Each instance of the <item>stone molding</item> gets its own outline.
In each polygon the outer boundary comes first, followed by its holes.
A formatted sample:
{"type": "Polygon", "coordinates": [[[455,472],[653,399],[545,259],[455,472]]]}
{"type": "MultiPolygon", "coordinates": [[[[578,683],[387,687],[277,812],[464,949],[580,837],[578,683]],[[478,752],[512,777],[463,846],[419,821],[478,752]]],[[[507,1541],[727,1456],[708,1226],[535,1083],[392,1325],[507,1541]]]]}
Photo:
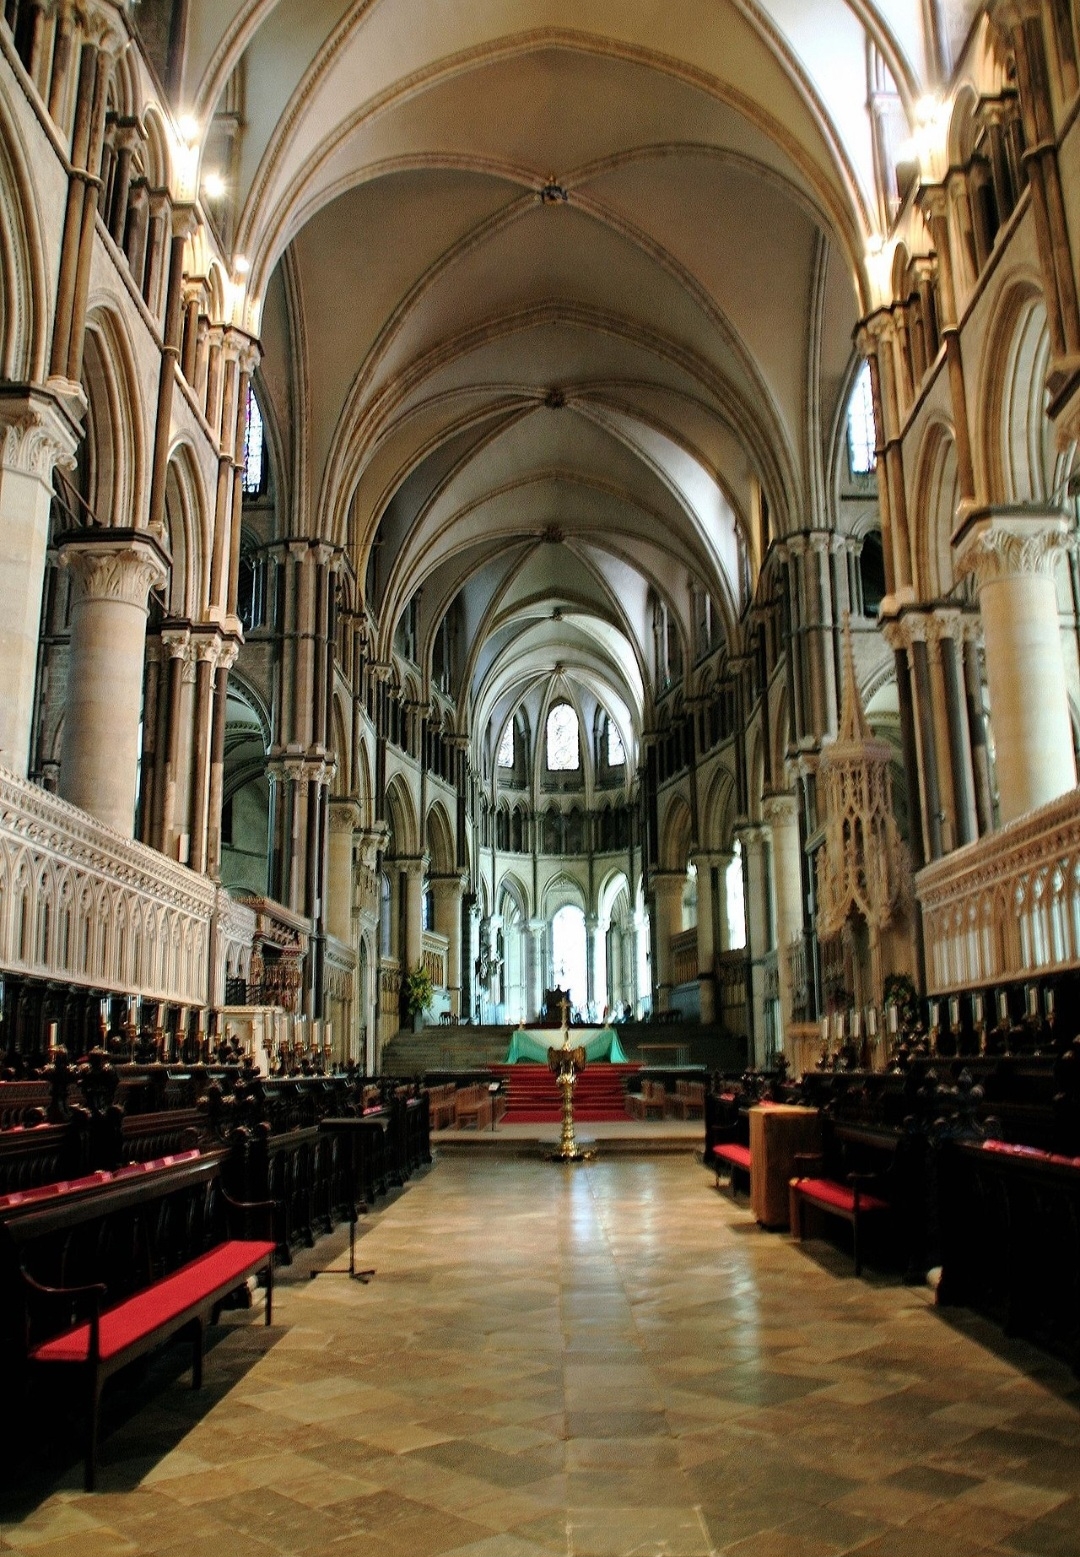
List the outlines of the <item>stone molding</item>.
{"type": "Polygon", "coordinates": [[[55,467],[73,469],[76,462],[75,453],[81,435],[69,416],[52,396],[31,390],[17,393],[0,393],[0,467],[49,482],[55,467]]]}

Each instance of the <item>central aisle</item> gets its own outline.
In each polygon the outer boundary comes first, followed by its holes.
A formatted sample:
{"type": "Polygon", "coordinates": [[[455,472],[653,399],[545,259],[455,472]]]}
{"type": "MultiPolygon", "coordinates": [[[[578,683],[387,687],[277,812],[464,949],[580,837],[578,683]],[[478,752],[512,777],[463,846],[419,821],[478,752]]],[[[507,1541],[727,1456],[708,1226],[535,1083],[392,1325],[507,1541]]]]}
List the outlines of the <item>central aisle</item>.
{"type": "Polygon", "coordinates": [[[3,1526],[7,1542],[41,1552],[249,1554],[355,1552],[365,1557],[613,1557],[613,1553],[814,1557],[857,1550],[871,1557],[961,1557],[983,1550],[1074,1552],[1080,1430],[1075,1406],[1051,1393],[1068,1375],[1043,1362],[1044,1383],[1023,1374],[941,1320],[923,1292],[854,1280],[843,1257],[760,1232],[692,1158],[618,1160],[570,1169],[518,1160],[442,1162],[380,1215],[358,1246],[360,1263],[378,1267],[371,1286],[287,1272],[275,1300],[276,1340],[267,1348],[261,1324],[241,1323],[213,1350],[206,1377],[236,1380],[213,1408],[174,1383],[105,1441],[101,1495],[76,1492],[77,1472],[23,1526],[3,1526]],[[180,1439],[177,1415],[193,1423],[180,1439]]]}

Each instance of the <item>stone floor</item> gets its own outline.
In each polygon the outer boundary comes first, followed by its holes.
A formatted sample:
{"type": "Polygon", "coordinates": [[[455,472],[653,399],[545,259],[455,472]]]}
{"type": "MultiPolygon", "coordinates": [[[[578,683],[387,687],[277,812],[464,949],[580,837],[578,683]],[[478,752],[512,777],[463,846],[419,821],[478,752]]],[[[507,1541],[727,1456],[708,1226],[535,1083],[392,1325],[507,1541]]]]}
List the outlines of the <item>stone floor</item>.
{"type": "MultiPolygon", "coordinates": [[[[203,1393],[187,1391],[182,1351],[164,1355],[140,1382],[115,1398],[98,1494],[82,1494],[78,1466],[25,1492],[1,1525],[0,1546],[45,1557],[194,1557],[354,1552],[370,1557],[599,1557],[724,1553],[736,1557],[963,1557],[975,1553],[1080,1554],[1080,1413],[1072,1375],[1031,1349],[1007,1347],[990,1327],[935,1312],[926,1293],[880,1278],[856,1281],[841,1251],[762,1233],[689,1156],[606,1160],[573,1168],[501,1157],[442,1161],[368,1223],[357,1253],[378,1271],[370,1286],[328,1276],[310,1284],[300,1263],[284,1275],[270,1331],[247,1317],[227,1328],[208,1359],[203,1393]]],[[[341,1251],[341,1235],[316,1247],[317,1261],[341,1251]]]]}

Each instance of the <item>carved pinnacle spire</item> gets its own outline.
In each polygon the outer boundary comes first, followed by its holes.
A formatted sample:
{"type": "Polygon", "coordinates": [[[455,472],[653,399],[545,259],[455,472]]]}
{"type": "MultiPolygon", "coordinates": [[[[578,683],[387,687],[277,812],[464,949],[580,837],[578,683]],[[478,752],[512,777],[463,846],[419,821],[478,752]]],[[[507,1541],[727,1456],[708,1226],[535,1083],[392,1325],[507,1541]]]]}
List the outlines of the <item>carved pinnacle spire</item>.
{"type": "Polygon", "coordinates": [[[855,669],[849,611],[845,610],[842,617],[843,653],[843,678],[842,705],[837,738],[837,743],[859,744],[874,739],[863,707],[855,669]]]}

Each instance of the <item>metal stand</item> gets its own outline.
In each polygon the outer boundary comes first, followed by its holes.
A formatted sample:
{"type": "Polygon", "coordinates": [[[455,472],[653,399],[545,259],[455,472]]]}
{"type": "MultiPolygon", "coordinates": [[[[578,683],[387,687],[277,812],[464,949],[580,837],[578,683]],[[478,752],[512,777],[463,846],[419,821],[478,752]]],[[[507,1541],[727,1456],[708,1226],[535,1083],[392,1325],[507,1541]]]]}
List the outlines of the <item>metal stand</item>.
{"type": "Polygon", "coordinates": [[[586,1066],[585,1048],[570,1048],[567,1020],[567,1000],[563,999],[563,1047],[548,1049],[548,1063],[562,1094],[562,1123],[560,1144],[557,1151],[548,1155],[548,1160],[563,1162],[589,1161],[595,1157],[595,1151],[583,1151],[577,1147],[574,1126],[574,1088],[577,1076],[586,1066]]]}
{"type": "Polygon", "coordinates": [[[349,1216],[349,1265],[347,1270],[335,1267],[325,1267],[309,1271],[309,1281],[323,1275],[342,1275],[367,1285],[376,1273],[374,1267],[357,1271],[355,1264],[355,1233],[357,1217],[354,1209],[349,1216]]]}

